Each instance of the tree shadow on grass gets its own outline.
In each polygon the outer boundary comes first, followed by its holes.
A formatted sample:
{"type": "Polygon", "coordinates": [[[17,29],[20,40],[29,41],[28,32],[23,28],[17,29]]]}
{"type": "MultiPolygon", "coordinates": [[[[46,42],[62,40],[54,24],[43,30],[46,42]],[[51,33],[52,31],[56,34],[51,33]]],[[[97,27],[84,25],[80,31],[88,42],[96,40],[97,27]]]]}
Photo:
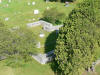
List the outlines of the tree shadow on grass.
{"type": "MultiPolygon", "coordinates": [[[[56,42],[56,41],[58,37],[58,31],[53,31],[47,38],[45,44],[45,53],[49,52],[50,51],[55,50],[56,42]]],[[[62,75],[60,73],[62,72],[58,69],[58,65],[56,61],[55,62],[55,58],[49,65],[50,65],[52,70],[54,71],[55,75],[62,75]]],[[[53,58],[54,58],[54,57],[53,56],[53,58]]]]}
{"type": "Polygon", "coordinates": [[[56,61],[54,59],[50,64],[52,70],[54,71],[55,75],[61,75],[61,71],[58,67],[58,65],[56,61]]]}
{"type": "Polygon", "coordinates": [[[55,49],[56,42],[58,35],[56,31],[52,32],[47,38],[45,44],[45,53],[46,53],[55,49]]]}

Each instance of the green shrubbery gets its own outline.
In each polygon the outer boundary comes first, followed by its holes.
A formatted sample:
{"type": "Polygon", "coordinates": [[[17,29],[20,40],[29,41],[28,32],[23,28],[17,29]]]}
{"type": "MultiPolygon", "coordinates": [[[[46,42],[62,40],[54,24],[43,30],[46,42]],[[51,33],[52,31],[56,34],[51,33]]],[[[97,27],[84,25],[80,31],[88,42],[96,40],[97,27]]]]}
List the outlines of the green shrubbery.
{"type": "Polygon", "coordinates": [[[12,62],[11,60],[10,64],[18,63],[20,60],[18,59],[24,59],[22,60],[26,61],[30,60],[30,55],[36,52],[35,50],[35,46],[34,35],[32,31],[26,28],[22,28],[14,30],[10,29],[7,29],[6,25],[5,27],[3,23],[0,23],[0,56],[6,56],[8,58],[13,58],[14,61],[12,62]]]}
{"type": "Polygon", "coordinates": [[[50,10],[45,10],[43,14],[43,20],[44,20],[51,23],[55,25],[58,25],[63,24],[64,21],[66,16],[64,13],[59,11],[55,8],[51,8],[50,10]]]}
{"type": "MultiPolygon", "coordinates": [[[[100,28],[98,28],[97,24],[97,22],[100,23],[99,22],[100,17],[98,18],[96,17],[100,15],[99,14],[97,11],[99,11],[100,12],[95,5],[98,4],[93,0],[85,0],[85,1],[80,4],[79,4],[78,8],[76,8],[71,12],[69,16],[66,20],[64,24],[65,24],[60,30],[58,38],[56,44],[55,54],[56,56],[55,60],[56,60],[59,66],[58,66],[61,71],[62,71],[62,75],[82,75],[82,72],[86,69],[90,68],[91,67],[93,62],[97,60],[97,50],[99,47],[98,43],[100,39],[99,37],[100,35],[100,28]]],[[[97,1],[99,0],[95,0],[97,1]]],[[[99,24],[98,25],[100,25],[100,24],[99,24]]]]}

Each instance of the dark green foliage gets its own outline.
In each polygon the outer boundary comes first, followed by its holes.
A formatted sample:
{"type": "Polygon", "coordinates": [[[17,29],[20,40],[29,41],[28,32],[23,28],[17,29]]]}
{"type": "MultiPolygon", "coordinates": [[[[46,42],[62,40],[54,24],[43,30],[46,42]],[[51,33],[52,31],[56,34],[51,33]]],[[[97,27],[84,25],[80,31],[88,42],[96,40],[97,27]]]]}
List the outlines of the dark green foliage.
{"type": "Polygon", "coordinates": [[[94,62],[97,58],[97,54],[96,56],[97,50],[96,50],[98,47],[98,41],[100,38],[97,38],[99,34],[98,29],[97,31],[97,27],[95,23],[96,23],[96,18],[97,20],[96,15],[99,14],[95,12],[96,8],[94,8],[94,3],[97,4],[93,1],[95,0],[85,0],[84,2],[78,5],[78,8],[74,9],[70,14],[68,19],[65,22],[65,23],[64,27],[61,28],[59,34],[56,44],[55,54],[56,56],[55,60],[56,60],[59,66],[59,69],[62,70],[62,74],[65,75],[81,75],[83,70],[88,68],[91,67],[93,61],[94,62]]]}
{"type": "Polygon", "coordinates": [[[64,13],[59,11],[55,8],[51,8],[50,10],[45,10],[44,14],[43,15],[43,20],[44,20],[51,23],[55,25],[62,24],[63,24],[64,21],[66,16],[64,13]]]}

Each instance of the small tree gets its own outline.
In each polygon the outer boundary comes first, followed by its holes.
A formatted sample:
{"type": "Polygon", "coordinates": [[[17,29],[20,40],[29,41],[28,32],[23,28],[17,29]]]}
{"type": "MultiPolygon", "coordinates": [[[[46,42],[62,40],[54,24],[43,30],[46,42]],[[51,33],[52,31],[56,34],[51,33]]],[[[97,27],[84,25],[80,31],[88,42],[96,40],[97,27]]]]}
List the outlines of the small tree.
{"type": "Polygon", "coordinates": [[[43,14],[43,20],[44,20],[51,23],[55,25],[62,24],[63,24],[64,20],[65,20],[65,16],[66,16],[64,13],[59,11],[55,8],[51,8],[50,10],[45,10],[43,14]]]}

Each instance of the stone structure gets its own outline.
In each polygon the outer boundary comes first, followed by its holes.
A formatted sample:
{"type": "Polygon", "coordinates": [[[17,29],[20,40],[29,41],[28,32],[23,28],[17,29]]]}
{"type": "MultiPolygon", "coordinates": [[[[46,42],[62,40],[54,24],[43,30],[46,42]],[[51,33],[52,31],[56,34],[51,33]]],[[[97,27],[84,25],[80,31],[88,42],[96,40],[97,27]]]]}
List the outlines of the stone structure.
{"type": "Polygon", "coordinates": [[[11,3],[11,0],[8,0],[9,3],[11,3]]]}
{"type": "Polygon", "coordinates": [[[32,56],[35,60],[42,64],[46,64],[48,62],[52,61],[54,57],[54,53],[53,55],[54,51],[54,50],[51,51],[45,54],[41,54],[33,55],[32,56]]]}
{"type": "Polygon", "coordinates": [[[0,3],[2,3],[2,0],[0,0],[0,3]]]}
{"type": "Polygon", "coordinates": [[[39,41],[37,44],[37,48],[41,48],[41,43],[39,41]]]}
{"type": "Polygon", "coordinates": [[[40,33],[39,37],[43,38],[45,35],[44,33],[40,33]]]}
{"type": "Polygon", "coordinates": [[[93,71],[91,72],[95,72],[95,66],[99,64],[100,64],[100,59],[98,59],[98,60],[92,63],[91,67],[90,67],[86,70],[89,72],[93,71]]]}
{"type": "Polygon", "coordinates": [[[45,21],[39,20],[41,21],[39,21],[32,23],[28,23],[27,26],[30,27],[34,27],[42,25],[44,30],[50,32],[56,30],[60,30],[58,29],[64,25],[59,25],[55,26],[52,24],[45,21]]]}
{"type": "Polygon", "coordinates": [[[33,2],[32,1],[32,5],[35,5],[37,3],[33,2]]]}
{"type": "Polygon", "coordinates": [[[5,21],[8,21],[9,19],[9,17],[7,17],[6,16],[5,21]]]}
{"type": "Polygon", "coordinates": [[[31,3],[29,2],[26,4],[31,5],[31,3]]]}
{"type": "Polygon", "coordinates": [[[8,57],[2,56],[0,56],[0,60],[3,60],[7,58],[8,57]]]}
{"type": "Polygon", "coordinates": [[[35,9],[37,10],[34,10],[34,14],[36,15],[39,14],[39,10],[35,9]]]}
{"type": "Polygon", "coordinates": [[[50,2],[48,1],[50,0],[46,0],[46,3],[50,2]]]}

